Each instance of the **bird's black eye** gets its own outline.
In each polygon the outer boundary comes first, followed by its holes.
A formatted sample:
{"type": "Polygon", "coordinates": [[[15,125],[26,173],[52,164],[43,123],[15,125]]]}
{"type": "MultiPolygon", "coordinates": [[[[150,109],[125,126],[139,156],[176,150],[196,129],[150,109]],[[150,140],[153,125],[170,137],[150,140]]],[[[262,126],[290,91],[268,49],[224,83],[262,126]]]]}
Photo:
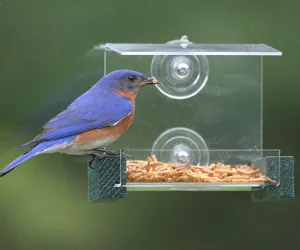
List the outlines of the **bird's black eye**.
{"type": "Polygon", "coordinates": [[[133,75],[129,75],[128,78],[129,81],[134,82],[136,79],[137,78],[133,75]]]}

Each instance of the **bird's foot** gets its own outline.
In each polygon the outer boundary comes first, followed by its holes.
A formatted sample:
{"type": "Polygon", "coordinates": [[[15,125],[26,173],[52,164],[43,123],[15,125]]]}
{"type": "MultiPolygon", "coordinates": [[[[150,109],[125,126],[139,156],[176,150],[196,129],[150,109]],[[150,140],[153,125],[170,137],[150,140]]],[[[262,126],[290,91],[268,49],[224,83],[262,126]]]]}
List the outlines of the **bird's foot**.
{"type": "Polygon", "coordinates": [[[92,152],[94,153],[90,153],[89,156],[91,156],[91,157],[88,162],[88,166],[92,169],[94,169],[92,166],[93,162],[97,159],[104,159],[110,156],[107,155],[98,153],[99,152],[95,153],[97,152],[92,152]]]}
{"type": "Polygon", "coordinates": [[[92,166],[93,162],[97,159],[101,160],[103,159],[107,159],[108,157],[123,156],[128,159],[133,159],[133,157],[129,155],[124,153],[124,150],[125,152],[126,148],[124,148],[120,150],[109,150],[105,148],[100,148],[98,149],[94,149],[93,152],[92,152],[88,155],[91,156],[91,157],[88,162],[88,166],[92,169],[94,169],[92,166]]]}
{"type": "Polygon", "coordinates": [[[124,150],[125,152],[126,148],[124,148],[120,150],[111,150],[104,148],[98,148],[100,149],[95,149],[94,148],[93,153],[102,158],[105,157],[109,157],[118,156],[120,155],[125,157],[126,158],[131,158],[133,157],[129,155],[124,153],[124,150]]]}

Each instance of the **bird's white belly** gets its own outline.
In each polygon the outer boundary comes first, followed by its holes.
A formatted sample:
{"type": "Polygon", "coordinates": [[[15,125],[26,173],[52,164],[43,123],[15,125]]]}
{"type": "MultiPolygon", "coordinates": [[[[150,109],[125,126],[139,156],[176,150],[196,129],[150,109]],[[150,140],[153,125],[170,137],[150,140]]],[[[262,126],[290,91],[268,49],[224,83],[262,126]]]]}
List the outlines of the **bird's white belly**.
{"type": "Polygon", "coordinates": [[[76,144],[72,142],[68,143],[62,143],[52,146],[47,149],[42,152],[44,153],[62,153],[72,155],[84,155],[88,154],[95,149],[99,148],[104,147],[116,140],[112,138],[108,138],[106,139],[96,140],[91,143],[87,144],[76,144]]]}

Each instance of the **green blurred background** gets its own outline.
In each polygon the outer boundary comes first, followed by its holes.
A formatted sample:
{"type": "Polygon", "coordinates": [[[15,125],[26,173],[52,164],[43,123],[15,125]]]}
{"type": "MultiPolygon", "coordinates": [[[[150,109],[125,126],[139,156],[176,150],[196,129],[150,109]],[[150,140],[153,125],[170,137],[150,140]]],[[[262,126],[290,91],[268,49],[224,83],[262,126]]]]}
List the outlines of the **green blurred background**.
{"type": "MultiPolygon", "coordinates": [[[[68,101],[93,84],[103,73],[103,61],[96,57],[92,58],[85,55],[96,44],[108,42],[131,43],[162,43],[188,35],[190,40],[200,43],[265,43],[283,51],[283,57],[266,57],[264,67],[264,148],[280,148],[283,155],[294,155],[298,159],[299,97],[299,20],[300,1],[293,0],[280,1],[196,0],[175,1],[167,0],[138,0],[124,1],[120,0],[100,1],[67,0],[55,1],[27,0],[0,0],[0,108],[2,116],[0,123],[1,152],[0,163],[2,167],[23,151],[16,146],[27,140],[40,131],[39,127],[68,101]],[[39,108],[46,100],[52,100],[48,109],[44,107],[32,126],[21,126],[20,136],[14,137],[19,122],[24,120],[29,113],[39,108]]],[[[300,225],[299,198],[284,202],[259,204],[251,203],[249,193],[189,192],[185,193],[175,192],[131,192],[124,200],[114,203],[88,204],[85,159],[56,155],[44,155],[31,160],[1,180],[0,185],[0,250],[27,249],[189,249],[299,249],[300,239],[298,230],[300,225]]],[[[139,129],[134,125],[116,146],[130,144],[130,136],[139,129]]],[[[140,97],[141,108],[146,106],[146,100],[140,97]]],[[[137,111],[148,120],[147,112],[137,111]]],[[[147,96],[152,90],[147,90],[143,96],[147,96]]],[[[296,177],[300,173],[296,166],[296,177]]]]}

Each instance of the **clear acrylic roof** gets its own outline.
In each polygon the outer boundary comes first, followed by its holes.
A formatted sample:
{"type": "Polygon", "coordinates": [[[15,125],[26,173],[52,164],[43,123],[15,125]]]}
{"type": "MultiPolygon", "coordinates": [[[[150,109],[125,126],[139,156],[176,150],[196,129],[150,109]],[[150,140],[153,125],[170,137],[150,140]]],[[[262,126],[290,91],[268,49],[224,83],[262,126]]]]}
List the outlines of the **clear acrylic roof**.
{"type": "Polygon", "coordinates": [[[282,52],[264,44],[126,44],[110,43],[106,43],[106,47],[122,55],[226,55],[255,56],[281,56],[282,52]]]}

